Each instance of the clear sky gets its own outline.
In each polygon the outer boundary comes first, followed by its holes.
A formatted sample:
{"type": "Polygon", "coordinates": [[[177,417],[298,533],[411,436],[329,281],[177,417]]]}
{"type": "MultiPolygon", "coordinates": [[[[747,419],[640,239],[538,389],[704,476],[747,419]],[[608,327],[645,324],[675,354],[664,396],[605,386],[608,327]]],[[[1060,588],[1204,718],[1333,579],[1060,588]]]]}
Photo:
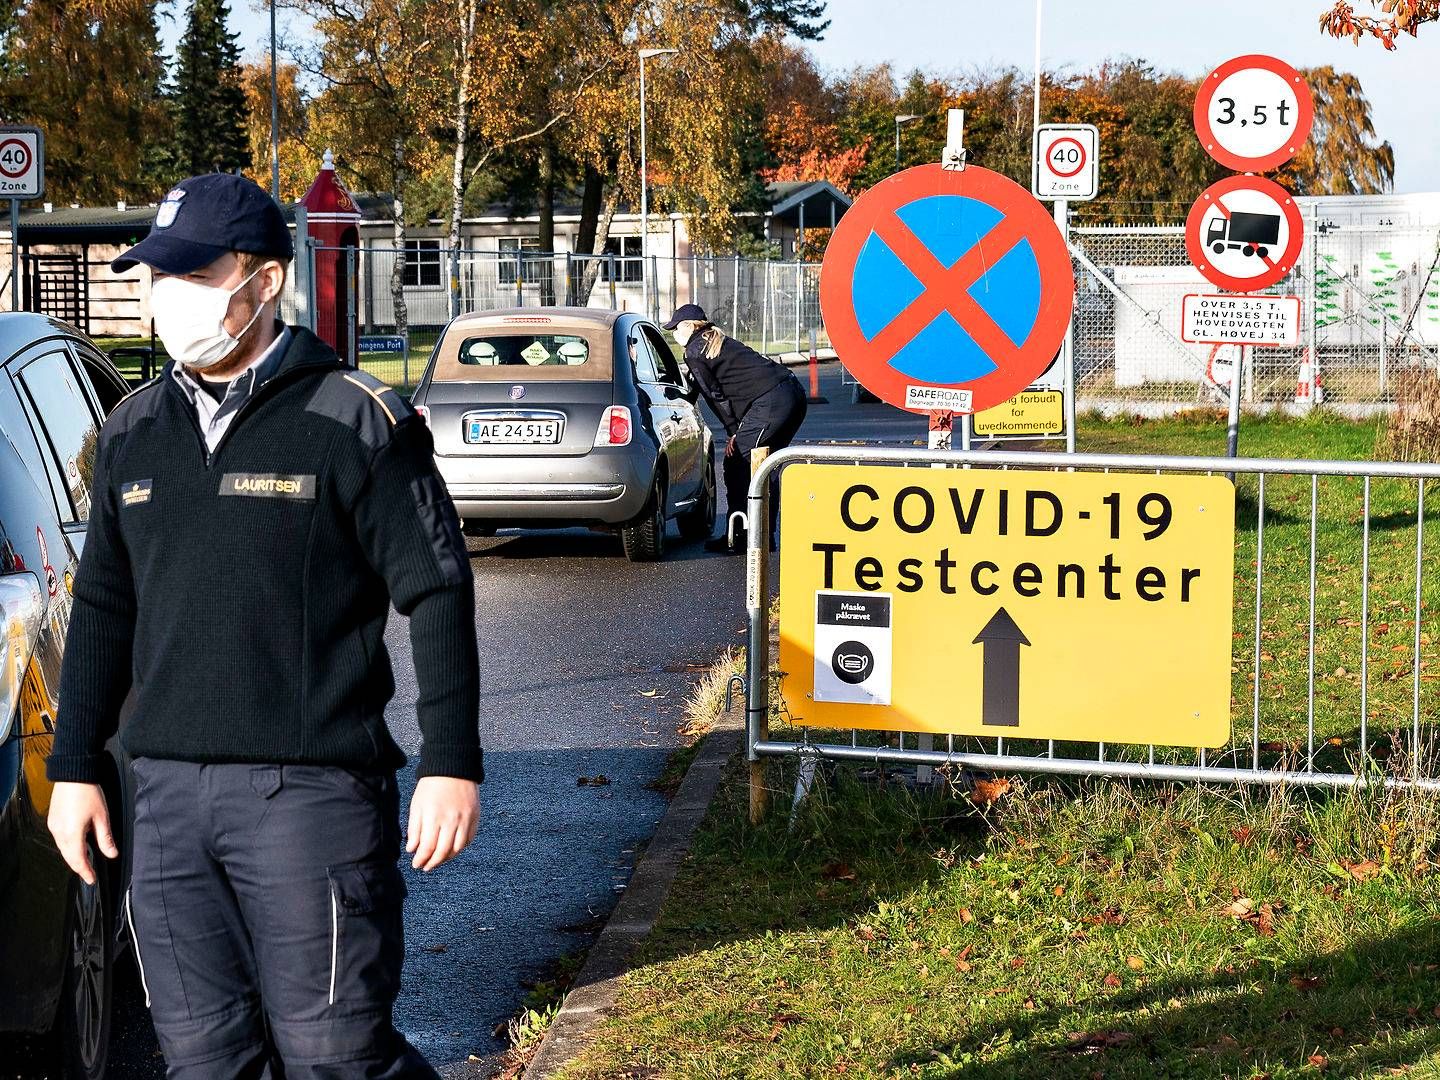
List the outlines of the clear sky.
{"type": "MultiPolygon", "coordinates": [[[[1440,24],[1414,40],[1403,37],[1396,52],[1387,53],[1378,41],[1366,40],[1359,46],[1321,36],[1317,24],[1325,0],[1046,0],[1042,32],[1043,67],[1083,69],[1110,57],[1141,57],[1159,68],[1199,76],[1231,56],[1252,52],[1271,53],[1299,67],[1329,65],[1358,74],[1370,101],[1377,133],[1396,148],[1396,192],[1440,191],[1440,24]]],[[[917,67],[940,74],[1001,65],[1034,68],[1034,0],[828,0],[832,27],[813,49],[822,66],[834,70],[889,61],[901,73],[917,67]]],[[[261,53],[268,39],[268,16],[263,5],[252,9],[250,0],[232,0],[234,25],[249,56],[261,53]]],[[[167,44],[173,45],[175,30],[167,25],[167,44]]]]}

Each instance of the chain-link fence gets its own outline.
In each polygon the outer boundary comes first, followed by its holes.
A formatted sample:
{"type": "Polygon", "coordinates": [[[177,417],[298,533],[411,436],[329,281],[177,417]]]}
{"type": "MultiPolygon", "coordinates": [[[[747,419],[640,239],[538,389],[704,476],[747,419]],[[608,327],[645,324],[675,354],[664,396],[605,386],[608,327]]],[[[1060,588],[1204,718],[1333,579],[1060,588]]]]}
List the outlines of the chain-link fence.
{"type": "MultiPolygon", "coordinates": [[[[644,257],[505,250],[500,251],[423,249],[311,247],[310,256],[316,269],[333,264],[341,283],[330,311],[315,297],[310,298],[317,327],[356,334],[362,366],[397,386],[414,384],[440,333],[454,313],[564,305],[645,312],[659,322],[682,303],[699,303],[715,323],[758,350],[772,355],[808,351],[812,333],[821,345],[828,344],[820,317],[818,294],[820,264],[753,260],[738,256],[644,257]],[[403,349],[390,339],[405,337],[403,349]]],[[[282,305],[282,318],[296,318],[295,282],[307,277],[292,274],[282,305]]]]}
{"type": "Polygon", "coordinates": [[[1084,227],[1072,229],[1070,238],[1077,283],[1074,328],[1076,386],[1079,406],[1112,412],[1155,413],[1225,401],[1238,368],[1243,402],[1258,407],[1295,401],[1302,364],[1311,363],[1320,398],[1336,407],[1361,412],[1392,401],[1398,373],[1420,366],[1435,368],[1440,360],[1440,229],[1316,225],[1311,221],[1301,258],[1288,278],[1266,292],[1302,298],[1300,340],[1295,347],[1253,347],[1243,364],[1239,345],[1198,345],[1181,340],[1181,311],[1185,294],[1216,291],[1190,263],[1182,227],[1084,227]]]}

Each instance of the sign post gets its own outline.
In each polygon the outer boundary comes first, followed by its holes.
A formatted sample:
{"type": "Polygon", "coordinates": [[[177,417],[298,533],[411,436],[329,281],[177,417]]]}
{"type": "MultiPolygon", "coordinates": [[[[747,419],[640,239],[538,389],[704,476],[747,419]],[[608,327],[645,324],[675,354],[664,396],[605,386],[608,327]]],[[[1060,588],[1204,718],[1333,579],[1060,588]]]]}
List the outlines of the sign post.
{"type": "Polygon", "coordinates": [[[11,311],[20,310],[20,267],[19,210],[21,201],[39,198],[44,193],[44,136],[40,128],[5,126],[0,128],[0,196],[9,199],[11,250],[11,311]]]}

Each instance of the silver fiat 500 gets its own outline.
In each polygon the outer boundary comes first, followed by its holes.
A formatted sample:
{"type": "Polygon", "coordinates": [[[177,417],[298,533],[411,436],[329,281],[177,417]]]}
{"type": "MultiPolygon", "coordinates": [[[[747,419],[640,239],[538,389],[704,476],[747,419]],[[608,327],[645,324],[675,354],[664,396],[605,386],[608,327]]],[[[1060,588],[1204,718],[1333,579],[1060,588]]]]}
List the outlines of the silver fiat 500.
{"type": "Polygon", "coordinates": [[[701,416],[697,391],[656,325],[632,313],[578,308],[529,308],[463,315],[451,322],[442,335],[411,400],[433,429],[437,464],[468,532],[485,536],[502,527],[557,528],[579,525],[612,529],[621,535],[626,556],[635,561],[656,560],[664,555],[668,522],[673,518],[683,539],[700,540],[711,535],[717,511],[712,434],[701,416]]]}

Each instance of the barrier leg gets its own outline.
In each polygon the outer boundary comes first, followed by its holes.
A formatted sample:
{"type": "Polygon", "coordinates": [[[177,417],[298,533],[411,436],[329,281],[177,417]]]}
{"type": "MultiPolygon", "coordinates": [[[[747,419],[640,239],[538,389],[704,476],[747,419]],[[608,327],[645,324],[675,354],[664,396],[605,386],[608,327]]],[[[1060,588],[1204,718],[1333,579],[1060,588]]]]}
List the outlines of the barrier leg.
{"type": "MultiPolygon", "coordinates": [[[[768,791],[765,784],[763,761],[753,752],[756,743],[768,738],[770,641],[768,561],[769,557],[769,486],[758,497],[752,494],[748,501],[747,511],[751,524],[747,531],[747,605],[749,620],[749,643],[747,655],[748,694],[747,729],[747,756],[749,768],[749,817],[752,825],[758,825],[765,815],[768,804],[768,791]]],[[[768,456],[768,448],[760,447],[751,454],[752,478],[768,456]]]]}

